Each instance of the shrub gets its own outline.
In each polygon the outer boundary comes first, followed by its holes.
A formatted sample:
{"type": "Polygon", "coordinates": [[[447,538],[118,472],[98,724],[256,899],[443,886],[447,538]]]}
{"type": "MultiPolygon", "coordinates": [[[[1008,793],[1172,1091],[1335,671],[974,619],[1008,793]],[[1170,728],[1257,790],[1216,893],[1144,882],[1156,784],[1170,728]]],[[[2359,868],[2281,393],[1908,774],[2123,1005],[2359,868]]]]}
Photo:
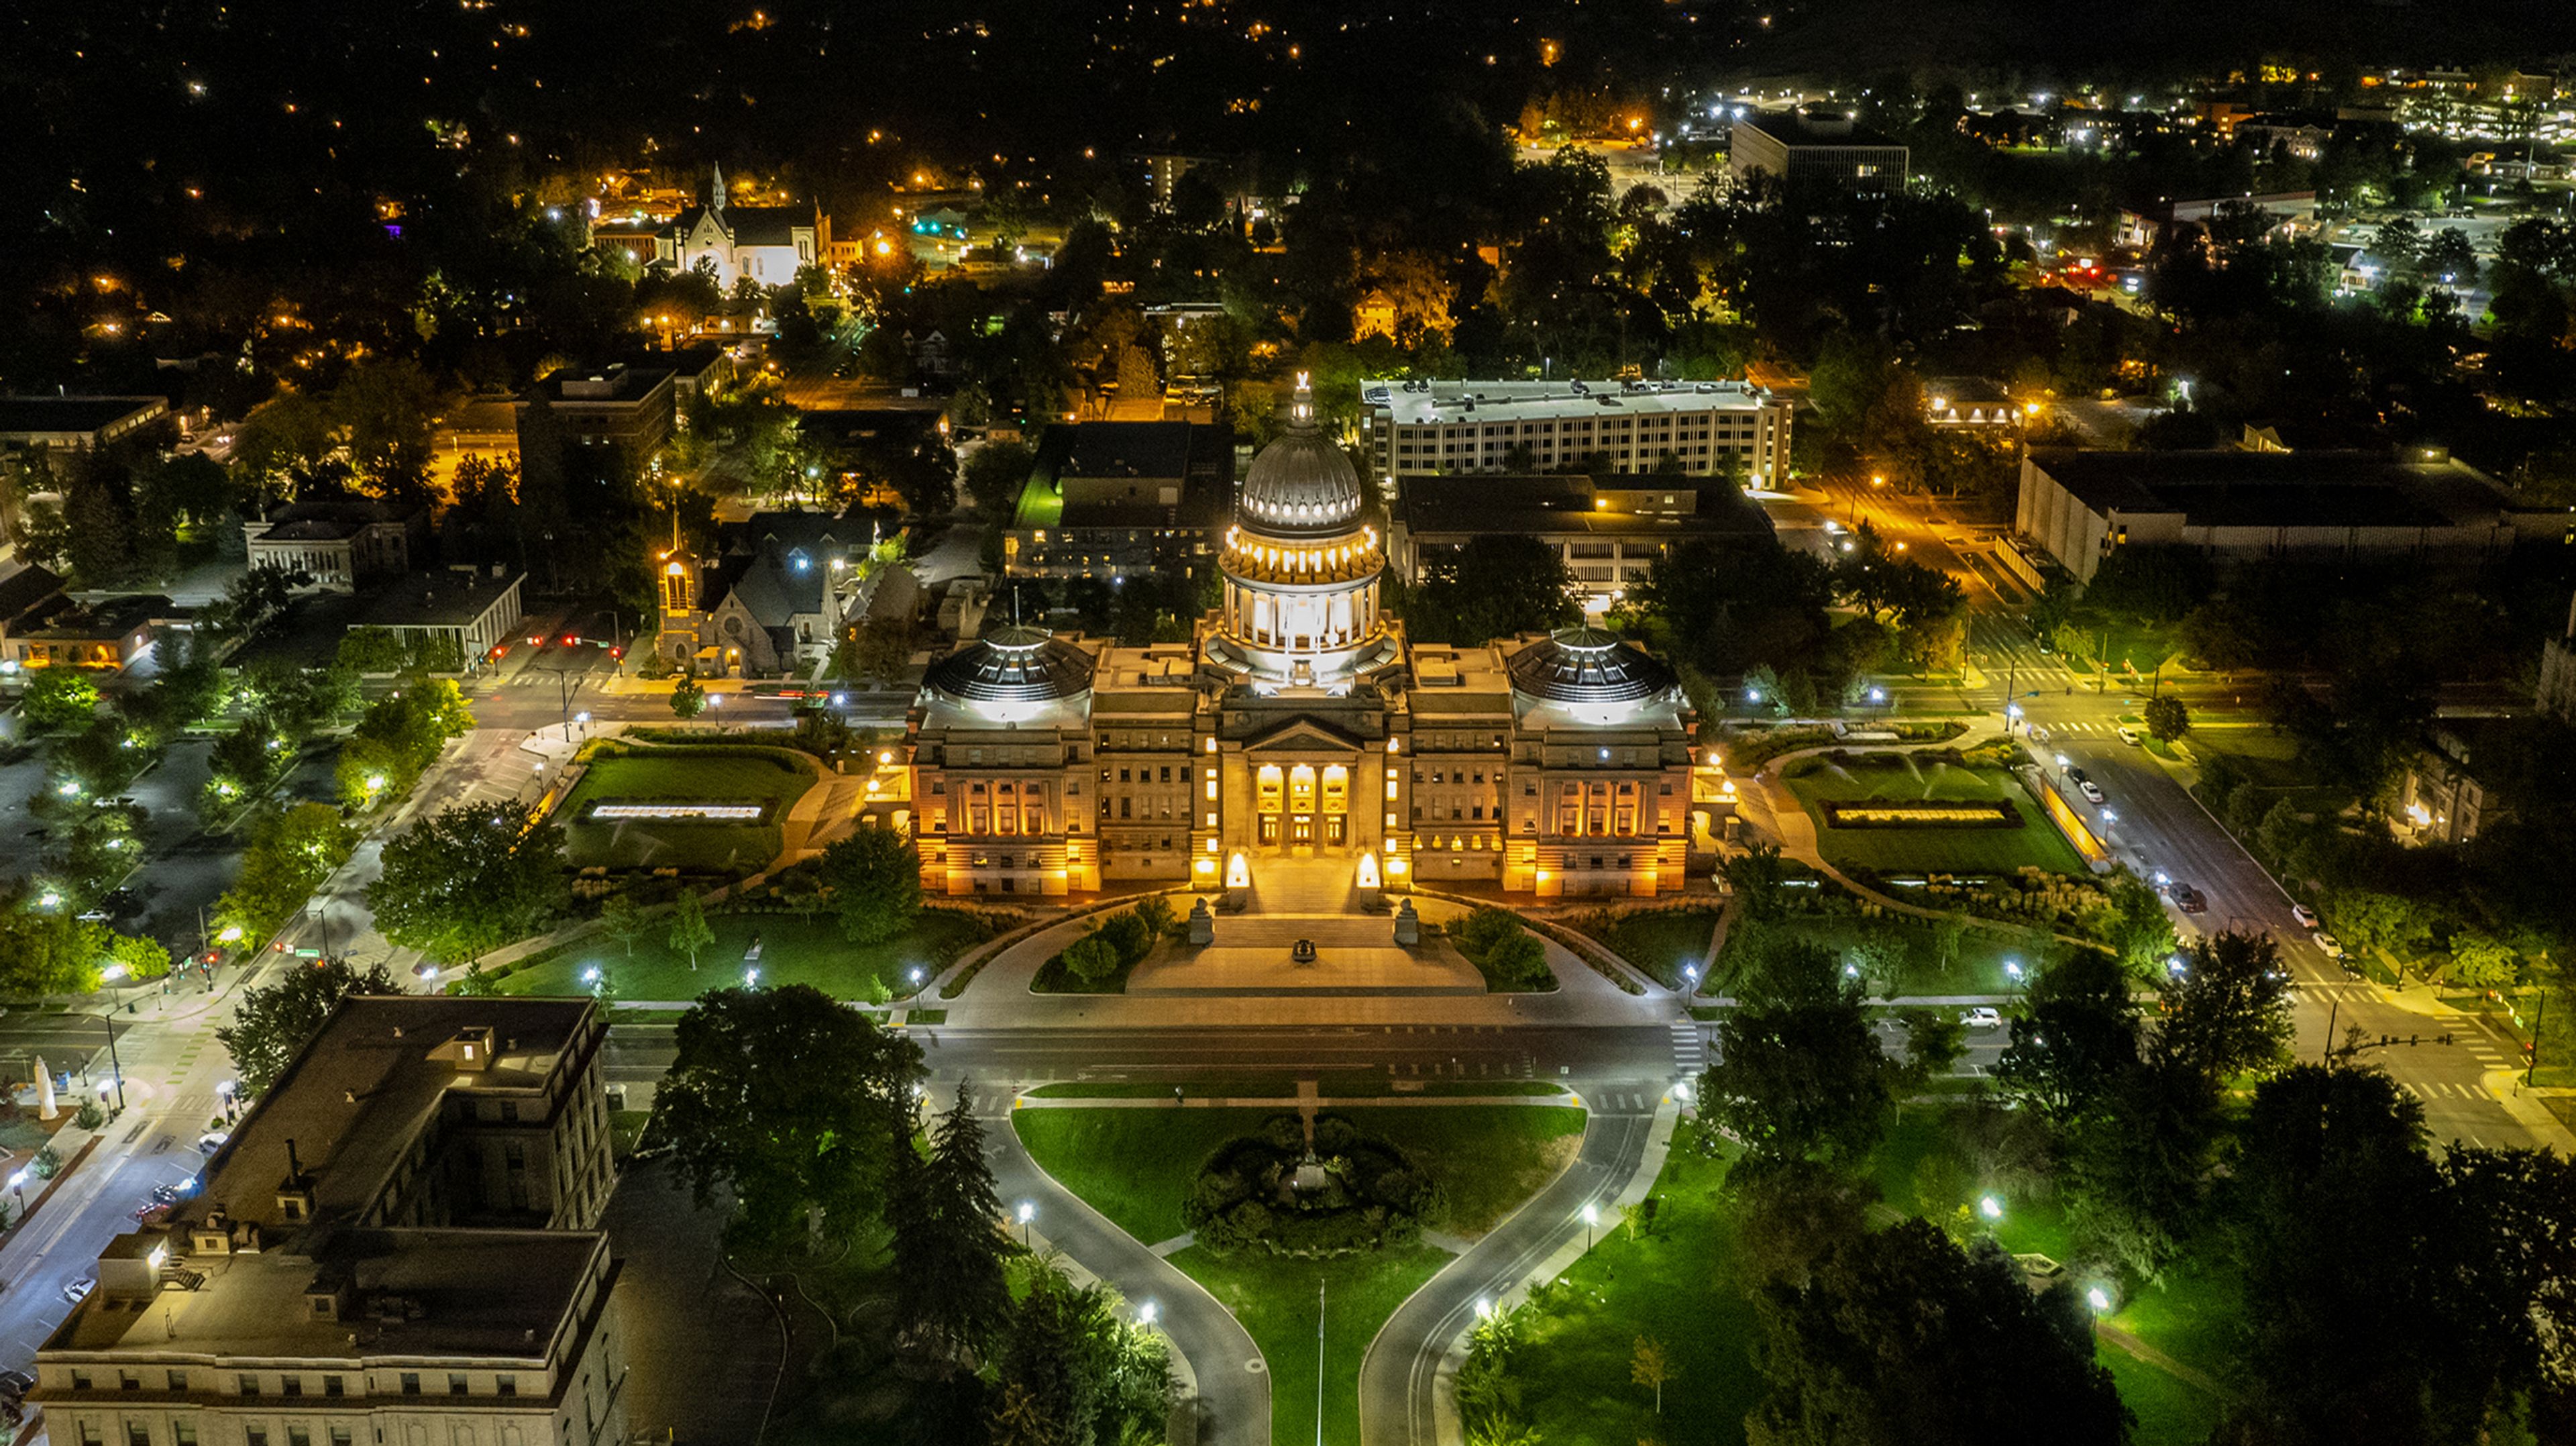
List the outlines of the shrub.
{"type": "Polygon", "coordinates": [[[1103,921],[1092,937],[1103,942],[1114,951],[1117,963],[1130,965],[1141,960],[1150,949],[1158,932],[1137,911],[1130,909],[1113,913],[1103,921]]]}
{"type": "Polygon", "coordinates": [[[1151,934],[1159,936],[1172,932],[1175,927],[1176,917],[1173,907],[1167,898],[1156,895],[1140,899],[1133,907],[1133,912],[1147,927],[1151,934]]]}
{"type": "Polygon", "coordinates": [[[1513,986],[1530,987],[1544,982],[1549,976],[1543,943],[1534,935],[1522,930],[1486,951],[1481,963],[1495,978],[1513,986]]]}
{"type": "Polygon", "coordinates": [[[1105,928],[1070,944],[1061,955],[1066,970],[1085,984],[1096,984],[1115,974],[1123,962],[1118,947],[1105,936],[1108,932],[1105,928]]]}
{"type": "Polygon", "coordinates": [[[75,1115],[74,1122],[77,1127],[86,1130],[95,1130],[105,1122],[105,1114],[95,1102],[84,1101],[75,1115]]]}

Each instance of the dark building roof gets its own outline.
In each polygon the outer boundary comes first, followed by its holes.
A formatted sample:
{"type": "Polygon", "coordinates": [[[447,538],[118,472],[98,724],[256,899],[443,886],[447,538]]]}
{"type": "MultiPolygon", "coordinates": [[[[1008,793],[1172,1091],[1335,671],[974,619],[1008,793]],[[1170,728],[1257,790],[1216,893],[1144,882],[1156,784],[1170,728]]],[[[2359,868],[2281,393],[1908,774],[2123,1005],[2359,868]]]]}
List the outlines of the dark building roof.
{"type": "Polygon", "coordinates": [[[1515,691],[1553,702],[1580,704],[1638,702],[1665,694],[1678,686],[1676,675],[1658,659],[1608,633],[1588,626],[1561,630],[1512,654],[1506,666],[1515,691]]]}
{"type": "Polygon", "coordinates": [[[168,409],[165,397],[149,396],[0,397],[0,436],[13,434],[99,431],[147,409],[168,409]]]}
{"type": "Polygon", "coordinates": [[[84,641],[121,640],[124,635],[157,619],[185,615],[169,597],[158,595],[133,595],[96,600],[45,614],[40,625],[20,629],[20,635],[29,638],[84,641]]]}
{"type": "Polygon", "coordinates": [[[262,540],[287,541],[325,541],[346,538],[372,524],[408,522],[414,510],[400,508],[376,499],[344,494],[313,496],[271,510],[262,540]]]}
{"type": "Polygon", "coordinates": [[[1759,131],[1784,145],[1794,147],[1901,147],[1902,143],[1881,132],[1840,118],[1810,118],[1795,112],[1754,112],[1735,122],[1759,131]]]}
{"type": "Polygon", "coordinates": [[[640,400],[674,374],[665,367],[632,367],[620,362],[592,368],[560,368],[536,383],[535,391],[553,404],[573,403],[630,402],[640,400]]]}
{"type": "Polygon", "coordinates": [[[352,626],[401,627],[463,627],[477,620],[525,575],[514,570],[496,578],[467,571],[415,572],[390,584],[368,599],[352,626]]]}
{"type": "Polygon", "coordinates": [[[2034,465],[2095,513],[2181,513],[2193,527],[2441,527],[2493,516],[2514,506],[2512,497],[2482,475],[2460,465],[2408,465],[2378,453],[2357,451],[2263,452],[2216,450],[2141,452],[2050,450],[2034,452],[2034,465]]]}
{"type": "Polygon", "coordinates": [[[1229,501],[1234,436],[1230,427],[1176,422],[1093,422],[1049,426],[1042,437],[1014,525],[1023,528],[1212,528],[1221,521],[1229,501]],[[1173,500],[1165,501],[1165,487],[1176,489],[1173,500]]]}
{"type": "Polygon", "coordinates": [[[0,624],[12,623],[61,593],[63,582],[59,576],[40,566],[30,565],[0,580],[0,624]]]}
{"type": "Polygon", "coordinates": [[[1013,625],[968,645],[933,664],[924,680],[926,688],[970,702],[1049,702],[1073,697],[1090,689],[1095,664],[1091,656],[1079,648],[1036,627],[1013,625]]]}
{"type": "Polygon", "coordinates": [[[1770,535],[1773,524],[1759,507],[1714,478],[1623,473],[1599,484],[1615,491],[1646,491],[1668,482],[1675,492],[1696,491],[1698,512],[1682,515],[1597,509],[1598,487],[1589,476],[1552,474],[1532,476],[1405,477],[1398,508],[1413,535],[1589,533],[1607,538],[1770,535]]]}
{"type": "MultiPolygon", "coordinates": [[[[785,246],[793,244],[793,229],[818,227],[818,208],[810,204],[773,207],[754,207],[726,205],[716,209],[715,219],[737,246],[785,246]]],[[[680,212],[673,225],[678,235],[684,239],[707,213],[706,207],[690,207],[680,212]]]]}
{"type": "Polygon", "coordinates": [[[706,597],[718,606],[727,595],[735,597],[762,627],[773,630],[787,628],[795,615],[821,613],[830,576],[829,555],[801,547],[772,545],[750,554],[730,556],[709,575],[706,597]]]}

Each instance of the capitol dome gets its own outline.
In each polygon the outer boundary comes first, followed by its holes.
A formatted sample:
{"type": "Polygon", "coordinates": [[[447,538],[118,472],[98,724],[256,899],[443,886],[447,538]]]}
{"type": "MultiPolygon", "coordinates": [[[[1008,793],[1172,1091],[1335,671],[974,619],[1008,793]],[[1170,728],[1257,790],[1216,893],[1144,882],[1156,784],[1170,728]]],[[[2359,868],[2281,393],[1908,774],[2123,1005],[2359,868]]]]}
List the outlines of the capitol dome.
{"type": "Polygon", "coordinates": [[[970,703],[1045,703],[1071,698],[1090,690],[1094,669],[1093,659],[1083,650],[1034,626],[1012,625],[963,648],[932,665],[924,681],[926,688],[970,703]]]}
{"type": "Polygon", "coordinates": [[[1663,695],[1678,687],[1676,675],[1655,657],[1595,627],[1561,629],[1513,654],[1506,666],[1515,691],[1551,702],[1578,705],[1595,705],[1642,702],[1663,695]]]}
{"type": "Polygon", "coordinates": [[[1365,498],[1359,475],[1344,451],[1315,423],[1311,397],[1301,377],[1287,431],[1256,454],[1242,486],[1237,517],[1246,528],[1267,535],[1291,536],[1345,531],[1359,519],[1365,498]]]}

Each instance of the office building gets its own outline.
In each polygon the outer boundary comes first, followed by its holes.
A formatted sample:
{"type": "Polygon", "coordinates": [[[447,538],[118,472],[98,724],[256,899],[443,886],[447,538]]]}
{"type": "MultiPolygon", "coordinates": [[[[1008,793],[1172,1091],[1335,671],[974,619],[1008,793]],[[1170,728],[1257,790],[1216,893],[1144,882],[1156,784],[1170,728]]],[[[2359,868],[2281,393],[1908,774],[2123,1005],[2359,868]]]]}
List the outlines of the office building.
{"type": "Polygon", "coordinates": [[[598,1226],[614,1178],[600,1060],[606,1030],[590,1001],[364,996],[349,998],[207,1163],[201,1191],[160,1222],[114,1240],[98,1261],[96,1287],[38,1350],[31,1402],[43,1405],[52,1439],[89,1446],[594,1446],[625,1439],[624,1345],[613,1299],[618,1267],[598,1226]]]}
{"type": "Polygon", "coordinates": [[[1902,190],[1908,175],[1909,148],[1887,136],[1857,124],[1847,110],[1812,106],[1785,112],[1750,112],[1733,120],[1729,158],[1729,171],[1740,186],[1761,174],[1791,190],[1821,189],[1862,194],[1884,194],[1902,190]]]}
{"type": "Polygon", "coordinates": [[[1645,579],[1654,562],[1687,541],[1770,538],[1774,529],[1761,508],[1730,487],[1707,486],[1690,477],[1621,479],[1631,485],[1607,485],[1582,475],[1406,478],[1392,512],[1390,567],[1407,584],[1417,584],[1443,557],[1481,536],[1508,535],[1533,538],[1560,554],[1585,597],[1606,603],[1645,579]]]}
{"type": "Polygon", "coordinates": [[[1755,488],[1773,487],[1788,476],[1791,404],[1766,390],[1741,381],[1656,382],[1433,379],[1421,381],[1371,380],[1361,383],[1363,443],[1377,477],[1389,481],[1409,476],[1580,471],[1597,476],[1657,472],[1692,477],[1725,476],[1755,488]]]}
{"type": "Polygon", "coordinates": [[[1233,434],[1230,428],[1177,421],[1101,422],[1051,424],[1040,439],[1032,470],[1004,543],[1006,572],[1019,576],[1095,578],[1106,581],[1163,569],[1193,576],[1211,560],[1232,488],[1233,434]]]}

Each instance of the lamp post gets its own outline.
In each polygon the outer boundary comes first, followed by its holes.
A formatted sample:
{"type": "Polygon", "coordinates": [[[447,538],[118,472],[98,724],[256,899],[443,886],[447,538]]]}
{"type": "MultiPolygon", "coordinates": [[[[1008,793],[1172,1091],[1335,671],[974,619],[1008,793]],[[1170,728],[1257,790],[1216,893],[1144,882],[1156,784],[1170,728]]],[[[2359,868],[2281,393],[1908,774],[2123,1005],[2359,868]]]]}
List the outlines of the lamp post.
{"type": "Polygon", "coordinates": [[[1583,1206],[1581,1214],[1586,1228],[1586,1252],[1590,1250],[1594,1243],[1594,1234],[1599,1218],[1598,1203],[1588,1202],[1583,1206]]]}
{"type": "Polygon", "coordinates": [[[15,1196],[19,1216],[22,1220],[26,1209],[23,1194],[23,1185],[28,1171],[22,1168],[12,1173],[7,1183],[15,1196]]]}
{"type": "Polygon", "coordinates": [[[2115,829],[2119,816],[2115,810],[2107,807],[2102,809],[2100,815],[2104,825],[2104,842],[2107,848],[2115,844],[2115,829]]]}
{"type": "Polygon", "coordinates": [[[1035,1213],[1035,1208],[1032,1202],[1022,1201],[1016,1208],[1016,1219],[1021,1231],[1024,1250],[1029,1248],[1030,1234],[1030,1225],[1035,1213]]]}
{"type": "Polygon", "coordinates": [[[108,1046],[111,1058],[111,1072],[116,1094],[116,1114],[120,1116],[126,1106],[122,1082],[121,1063],[118,1057],[113,1017],[112,1013],[98,1017],[106,1029],[108,1037],[108,1046]]]}

